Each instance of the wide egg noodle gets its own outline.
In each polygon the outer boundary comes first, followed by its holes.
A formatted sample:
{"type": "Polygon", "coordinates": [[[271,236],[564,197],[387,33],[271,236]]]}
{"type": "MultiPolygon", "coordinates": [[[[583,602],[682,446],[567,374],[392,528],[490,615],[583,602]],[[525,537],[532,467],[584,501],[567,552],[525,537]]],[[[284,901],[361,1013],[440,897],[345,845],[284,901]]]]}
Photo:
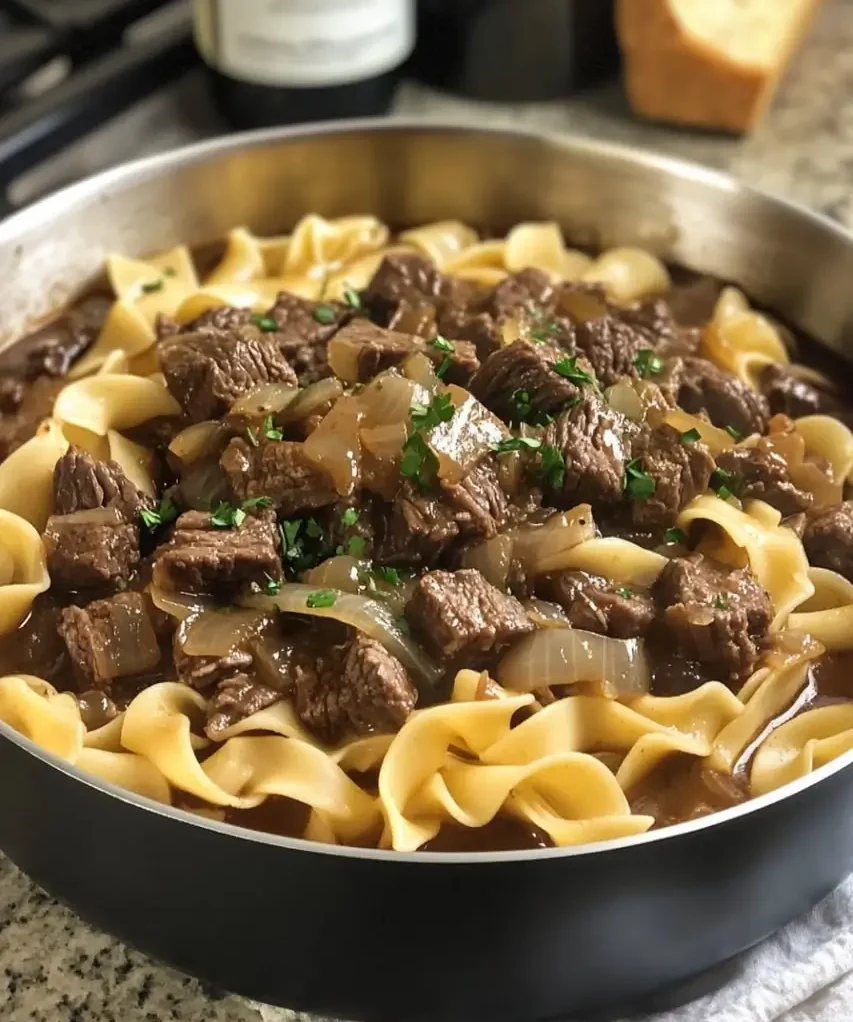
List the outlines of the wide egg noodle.
{"type": "Polygon", "coordinates": [[[839,756],[853,749],[853,704],[847,703],[813,708],[802,713],[778,727],[759,747],[753,759],[750,775],[751,792],[757,796],[776,789],[809,773],[839,756]]]}
{"type": "Polygon", "coordinates": [[[668,559],[657,552],[649,550],[627,540],[616,537],[598,537],[583,542],[567,550],[561,558],[561,570],[579,570],[599,575],[619,584],[651,585],[666,565],[668,559]]]}
{"type": "Polygon", "coordinates": [[[834,480],[840,484],[850,479],[853,472],[853,434],[847,426],[837,419],[826,415],[814,415],[799,418],[794,421],[794,429],[804,440],[807,453],[823,459],[831,465],[834,480]]]}
{"type": "Polygon", "coordinates": [[[722,368],[734,374],[751,387],[757,389],[761,370],[770,364],[788,365],[791,360],[777,329],[768,319],[751,309],[744,295],[735,288],[725,288],[721,294],[703,337],[703,354],[722,368]]]}
{"type": "Polygon", "coordinates": [[[55,464],[68,448],[68,442],[59,423],[49,418],[40,424],[35,435],[0,463],[0,508],[27,520],[37,531],[42,532],[53,507],[53,472],[55,464]]]}
{"type": "Polygon", "coordinates": [[[652,254],[636,247],[619,247],[604,251],[580,276],[584,282],[602,284],[609,297],[618,304],[623,305],[665,293],[671,288],[670,276],[662,261],[652,254]]]}
{"type": "Polygon", "coordinates": [[[522,223],[514,226],[506,236],[504,248],[504,263],[507,270],[512,273],[533,267],[547,273],[555,280],[575,280],[581,277],[593,263],[592,259],[584,253],[566,248],[562,232],[556,222],[546,223],[522,223]]]}
{"type": "Polygon", "coordinates": [[[75,762],[83,746],[85,730],[77,702],[73,695],[59,692],[42,679],[27,675],[0,676],[0,720],[34,742],[41,748],[71,762],[75,762]]]}
{"type": "Polygon", "coordinates": [[[50,585],[44,547],[39,533],[28,521],[10,512],[0,510],[0,636],[14,631],[29,614],[36,596],[48,589],[50,585]]]}
{"type": "Polygon", "coordinates": [[[181,412],[180,406],[160,380],[127,374],[103,373],[75,381],[64,388],[58,396],[54,408],[54,417],[63,426],[75,426],[105,437],[110,430],[119,431],[137,426],[158,416],[178,416],[181,412]]]}
{"type": "Polygon", "coordinates": [[[428,224],[402,232],[399,236],[400,243],[411,246],[436,264],[440,269],[444,269],[450,261],[467,248],[477,243],[478,239],[477,233],[467,225],[455,220],[447,220],[428,224]]]}
{"type": "Polygon", "coordinates": [[[814,594],[791,614],[788,621],[789,627],[809,634],[831,652],[853,649],[853,584],[841,575],[828,569],[811,567],[808,574],[814,587],[814,594]]]}
{"type": "Polygon", "coordinates": [[[776,630],[784,626],[790,612],[813,594],[814,587],[809,577],[809,566],[801,541],[792,530],[780,524],[781,516],[776,510],[760,501],[748,501],[742,509],[715,496],[703,495],[694,499],[679,515],[678,526],[687,531],[695,521],[714,522],[736,549],[744,553],[753,573],[761,586],[769,593],[775,609],[775,616],[771,627],[776,630]]]}

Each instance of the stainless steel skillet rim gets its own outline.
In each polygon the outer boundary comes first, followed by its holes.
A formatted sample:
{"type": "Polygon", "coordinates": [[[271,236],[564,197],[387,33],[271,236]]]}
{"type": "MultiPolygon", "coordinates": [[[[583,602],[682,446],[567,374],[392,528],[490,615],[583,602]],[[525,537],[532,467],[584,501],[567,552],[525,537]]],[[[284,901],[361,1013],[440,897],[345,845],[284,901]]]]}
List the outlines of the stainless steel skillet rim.
{"type": "MultiPolygon", "coordinates": [[[[471,134],[544,143],[572,153],[604,155],[623,162],[637,164],[675,178],[697,182],[718,193],[752,195],[812,224],[853,248],[853,235],[837,224],[793,202],[752,188],[722,173],[690,162],[618,144],[538,131],[478,127],[457,123],[392,118],[383,120],[370,119],[249,132],[237,135],[223,136],[120,165],[65,188],[0,223],[0,245],[14,245],[26,238],[27,233],[69,206],[94,202],[113,189],[168,173],[171,169],[204,161],[221,153],[259,148],[293,139],[364,132],[392,133],[400,131],[471,134]]],[[[774,791],[739,805],[696,820],[640,835],[574,847],[495,852],[450,853],[406,852],[327,845],[296,838],[287,838],[201,818],[183,810],[161,804],[90,775],[42,748],[1,721],[0,735],[45,764],[98,791],[147,812],[243,840],[317,854],[369,860],[440,865],[562,858],[618,851],[653,842],[668,841],[740,818],[803,792],[853,763],[853,751],[848,752],[813,772],[774,791]]]]}

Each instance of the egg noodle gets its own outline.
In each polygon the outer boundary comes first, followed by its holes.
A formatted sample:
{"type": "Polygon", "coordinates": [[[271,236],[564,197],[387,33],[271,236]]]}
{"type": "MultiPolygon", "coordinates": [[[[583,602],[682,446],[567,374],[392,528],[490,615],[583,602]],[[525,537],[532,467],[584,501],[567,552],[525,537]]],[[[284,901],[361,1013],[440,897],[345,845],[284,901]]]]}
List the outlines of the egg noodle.
{"type": "MultiPolygon", "coordinates": [[[[702,522],[700,548],[736,568],[748,564],[772,600],[775,646],[736,694],[720,681],[710,681],[683,695],[621,698],[581,693],[543,702],[534,692],[515,692],[472,670],[458,671],[449,702],[416,710],[395,735],[375,735],[328,748],[305,729],[287,698],[240,721],[212,741],[204,734],[205,696],[178,682],[157,683],[137,694],[118,718],[87,733],[75,697],[27,674],[0,677],[0,719],[44,749],[104,780],[164,804],[200,799],[204,815],[231,819],[277,795],[310,807],[304,837],[409,851],[423,847],[447,822],[478,829],[502,813],[530,823],[559,847],[641,834],[654,824],[653,817],[631,812],[628,795],[666,759],[678,755],[730,776],[747,750],[803,692],[811,663],[824,651],[853,650],[853,584],[832,571],[810,566],[799,537],[768,504],[698,496],[680,512],[679,528],[702,522]],[[602,749],[618,754],[612,761],[597,755],[602,749]]],[[[220,261],[202,281],[185,246],[143,260],[111,256],[106,269],[116,298],[95,343],[79,361],[37,434],[0,464],[0,634],[13,633],[50,582],[40,533],[51,512],[53,467],[71,443],[118,464],[143,493],[156,494],[147,453],[124,431],[180,410],[157,369],[154,351],[158,315],[184,323],[221,304],[265,311],[282,290],[311,299],[336,299],[366,285],[386,254],[418,250],[448,273],[489,287],[511,272],[534,266],[556,279],[600,282],[617,305],[667,292],[670,274],[656,257],[634,248],[614,248],[595,259],[566,247],[556,223],[521,223],[500,240],[481,240],[471,228],[454,221],[426,224],[392,238],[387,227],[369,215],[329,220],[309,214],[285,237],[260,238],[241,228],[232,231],[220,261]],[[163,285],[154,292],[145,285],[155,276],[163,285]]],[[[749,784],[752,795],[773,790],[853,748],[853,703],[808,708],[769,732],[750,758],[749,784]]],[[[751,309],[740,291],[725,289],[704,335],[704,355],[754,388],[763,366],[789,362],[785,346],[772,322],[751,309]]],[[[581,541],[561,555],[560,567],[584,570],[623,584],[651,585],[668,560],[625,539],[595,537],[581,541]]],[[[853,470],[853,435],[837,420],[812,415],[793,424],[802,450],[829,462],[839,488],[853,470]]],[[[735,447],[733,438],[704,421],[698,425],[712,450],[735,447]]]]}

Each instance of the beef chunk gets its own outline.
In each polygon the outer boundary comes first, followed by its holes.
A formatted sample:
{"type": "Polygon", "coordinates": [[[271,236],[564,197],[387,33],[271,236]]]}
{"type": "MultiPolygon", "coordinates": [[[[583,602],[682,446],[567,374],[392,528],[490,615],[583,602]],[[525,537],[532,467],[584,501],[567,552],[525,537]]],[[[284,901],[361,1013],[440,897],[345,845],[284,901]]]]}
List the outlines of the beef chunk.
{"type": "Polygon", "coordinates": [[[145,596],[141,593],[131,592],[92,602],[85,607],[68,606],[60,614],[59,631],[68,648],[80,692],[90,689],[109,690],[111,682],[118,677],[142,674],[155,668],[160,661],[161,653],[145,596]]]}
{"type": "Polygon", "coordinates": [[[768,407],[765,399],[734,375],[720,369],[710,361],[697,357],[689,356],[682,359],[682,376],[676,402],[686,411],[692,413],[706,412],[712,423],[720,428],[731,427],[742,435],[764,432],[768,417],[768,407]]]}
{"type": "Polygon", "coordinates": [[[219,740],[225,730],[239,721],[271,705],[281,699],[281,693],[263,683],[253,676],[237,669],[233,673],[219,681],[209,703],[205,728],[206,735],[214,741],[219,740]]]}
{"type": "Polygon", "coordinates": [[[240,650],[233,650],[224,656],[194,656],[184,653],[180,630],[175,633],[174,654],[174,664],[178,679],[184,684],[203,692],[208,690],[239,673],[247,673],[253,667],[253,658],[250,653],[240,650]]]}
{"type": "Polygon", "coordinates": [[[565,463],[565,475],[562,487],[551,489],[551,498],[559,507],[571,507],[578,503],[613,503],[622,499],[625,466],[630,457],[630,446],[636,427],[589,388],[585,388],[578,404],[563,411],[545,431],[544,444],[555,447],[562,453],[565,463]]]}
{"type": "Polygon", "coordinates": [[[251,309],[225,305],[210,308],[188,324],[180,331],[184,333],[209,332],[214,333],[236,331],[251,324],[252,314],[251,309]]]}
{"type": "Polygon", "coordinates": [[[0,460],[4,460],[10,454],[35,435],[37,427],[46,418],[50,417],[57,395],[65,384],[63,379],[42,376],[26,384],[20,394],[20,401],[14,414],[0,414],[0,460]]]}
{"type": "Polygon", "coordinates": [[[634,638],[644,634],[655,618],[656,609],[653,601],[646,591],[627,586],[621,586],[600,576],[581,571],[567,571],[544,577],[537,583],[537,594],[559,604],[566,612],[573,627],[622,639],[634,638]]]}
{"type": "Polygon", "coordinates": [[[754,447],[736,447],[717,455],[717,466],[734,477],[730,488],[740,497],[761,499],[774,507],[784,516],[794,515],[809,508],[813,502],[813,495],[796,487],[791,481],[787,461],[766,438],[761,438],[754,447]]]}
{"type": "Polygon", "coordinates": [[[23,359],[23,371],[25,376],[31,379],[41,376],[62,377],[66,375],[75,361],[95,340],[109,311],[111,301],[107,297],[94,295],[77,304],[71,311],[46,326],[19,348],[23,359]]]}
{"type": "Polygon", "coordinates": [[[654,430],[641,430],[635,438],[632,453],[637,468],[647,473],[655,482],[654,492],[648,497],[632,499],[632,517],[634,524],[642,528],[664,527],[673,523],[679,511],[698,495],[707,491],[715,465],[707,447],[700,441],[684,443],[680,432],[667,423],[654,430]]]}
{"type": "Polygon", "coordinates": [[[784,414],[792,418],[796,418],[817,414],[836,414],[840,408],[837,400],[830,394],[811,383],[796,377],[788,368],[772,362],[762,370],[759,382],[760,388],[768,403],[771,414],[784,414]]]}
{"type": "MultiPolygon", "coordinates": [[[[549,344],[520,340],[499,349],[489,355],[470,383],[470,390],[487,408],[506,421],[517,421],[523,417],[531,421],[544,414],[555,413],[570,402],[574,402],[579,398],[583,386],[559,373],[554,367],[557,362],[565,364],[567,357],[565,352],[549,344]]],[[[591,373],[591,366],[581,359],[575,366],[579,371],[591,373]]]]}
{"type": "Polygon", "coordinates": [[[53,476],[54,514],[61,515],[97,508],[115,508],[127,522],[136,521],[142,507],[151,507],[152,501],[129,480],[118,463],[98,461],[81,448],[71,445],[55,466],[53,476]]]}
{"type": "Polygon", "coordinates": [[[327,352],[328,341],[338,328],[352,316],[352,310],[338,302],[314,302],[283,291],[278,296],[275,303],[265,315],[278,323],[278,331],[274,336],[279,348],[295,371],[301,384],[305,385],[330,375],[327,352]]]}
{"type": "Polygon", "coordinates": [[[338,331],[335,340],[335,347],[339,347],[342,362],[347,361],[346,367],[335,362],[339,374],[351,382],[364,382],[370,380],[381,371],[400,364],[406,357],[419,350],[424,344],[419,338],[383,328],[365,319],[357,319],[338,331]]]}
{"type": "Polygon", "coordinates": [[[534,268],[530,268],[510,274],[498,283],[485,297],[480,306],[480,310],[500,321],[508,317],[524,314],[536,319],[540,318],[545,311],[550,311],[555,299],[555,287],[546,273],[534,268]]]}
{"type": "Polygon", "coordinates": [[[271,578],[279,581],[282,576],[281,560],[277,551],[278,537],[275,515],[270,511],[262,511],[255,515],[249,514],[238,528],[217,528],[207,513],[190,511],[178,518],[171,541],[157,549],[153,571],[154,583],[166,589],[180,592],[209,593],[224,597],[254,582],[262,586],[271,578]]]}
{"type": "Polygon", "coordinates": [[[301,657],[296,669],[295,704],[298,715],[305,725],[325,741],[335,743],[349,734],[384,733],[398,731],[417,702],[417,691],[404,666],[377,641],[358,632],[343,650],[311,658],[301,657]]]}
{"type": "Polygon", "coordinates": [[[744,678],[754,667],[772,618],[771,598],[758,583],[749,568],[735,569],[694,553],[686,557],[671,559],[653,585],[653,592],[661,607],[662,640],[688,659],[714,664],[721,674],[721,680],[744,678]]]}
{"type": "Polygon", "coordinates": [[[576,341],[578,347],[590,362],[602,387],[610,386],[623,376],[639,376],[635,363],[638,352],[650,349],[649,340],[636,330],[612,316],[588,320],[577,327],[576,341]]]}
{"type": "Polygon", "coordinates": [[[432,261],[416,253],[401,253],[385,256],[362,295],[362,301],[376,320],[386,325],[397,311],[402,302],[410,306],[437,305],[448,292],[448,281],[432,261]]]}
{"type": "Polygon", "coordinates": [[[803,538],[805,550],[812,565],[829,569],[842,575],[853,582],[853,501],[848,500],[825,509],[814,515],[807,524],[803,538]]]}
{"type": "Polygon", "coordinates": [[[696,354],[701,343],[701,331],[694,327],[682,327],[676,320],[669,302],[665,299],[658,297],[637,302],[619,310],[619,318],[627,325],[641,334],[647,342],[646,346],[653,349],[662,356],[678,354],[696,354]]]}
{"type": "Polygon", "coordinates": [[[460,533],[453,509],[442,498],[440,492],[424,493],[406,479],[391,505],[381,507],[376,518],[376,538],[375,557],[380,563],[395,566],[408,565],[417,566],[434,564],[460,533]]]}
{"type": "Polygon", "coordinates": [[[58,588],[70,591],[79,591],[94,588],[123,588],[130,580],[139,563],[140,555],[138,525],[120,521],[118,517],[110,518],[108,512],[103,520],[80,520],[78,515],[53,515],[48,520],[43,537],[51,582],[58,588]]]}
{"type": "Polygon", "coordinates": [[[533,625],[522,606],[514,597],[505,594],[491,584],[476,569],[461,569],[454,572],[432,571],[419,578],[405,612],[407,619],[415,632],[433,652],[442,657],[452,657],[462,652],[485,651],[504,646],[533,630],[533,625]]]}
{"type": "Polygon", "coordinates": [[[461,536],[484,539],[492,537],[500,530],[517,514],[499,480],[497,467],[493,459],[489,458],[478,463],[458,485],[442,487],[445,502],[451,507],[461,536]]]}
{"type": "Polygon", "coordinates": [[[211,328],[193,333],[181,334],[159,346],[158,355],[170,391],[192,421],[220,418],[225,415],[236,398],[265,384],[276,382],[296,385],[296,375],[278,348],[272,335],[263,333],[252,327],[244,327],[237,330],[228,331],[211,328]]]}
{"type": "Polygon", "coordinates": [[[290,441],[261,442],[257,448],[241,438],[233,438],[223,454],[220,463],[227,474],[234,492],[241,501],[266,495],[285,516],[335,503],[340,499],[329,475],[306,457],[302,443],[290,441]]]}

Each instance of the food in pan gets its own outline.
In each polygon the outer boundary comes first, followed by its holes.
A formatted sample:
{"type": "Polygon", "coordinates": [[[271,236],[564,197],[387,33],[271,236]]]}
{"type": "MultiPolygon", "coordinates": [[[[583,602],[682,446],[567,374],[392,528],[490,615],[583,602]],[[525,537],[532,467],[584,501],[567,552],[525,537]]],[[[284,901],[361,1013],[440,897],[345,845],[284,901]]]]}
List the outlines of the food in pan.
{"type": "Polygon", "coordinates": [[[797,339],[728,286],[667,268],[654,255],[627,247],[592,256],[567,248],[556,224],[527,222],[492,240],[452,221],[393,234],[371,216],[327,220],[311,215],[285,237],[263,238],[235,229],[216,258],[180,247],[144,260],[113,256],[106,265],[111,296],[97,292],[3,354],[0,490],[0,718],[51,752],[106,781],[210,818],[314,840],[405,851],[560,846],[624,837],[707,814],[778,787],[853,747],[853,501],[844,501],[853,448],[843,397],[828,378],[794,360],[797,339]]]}

